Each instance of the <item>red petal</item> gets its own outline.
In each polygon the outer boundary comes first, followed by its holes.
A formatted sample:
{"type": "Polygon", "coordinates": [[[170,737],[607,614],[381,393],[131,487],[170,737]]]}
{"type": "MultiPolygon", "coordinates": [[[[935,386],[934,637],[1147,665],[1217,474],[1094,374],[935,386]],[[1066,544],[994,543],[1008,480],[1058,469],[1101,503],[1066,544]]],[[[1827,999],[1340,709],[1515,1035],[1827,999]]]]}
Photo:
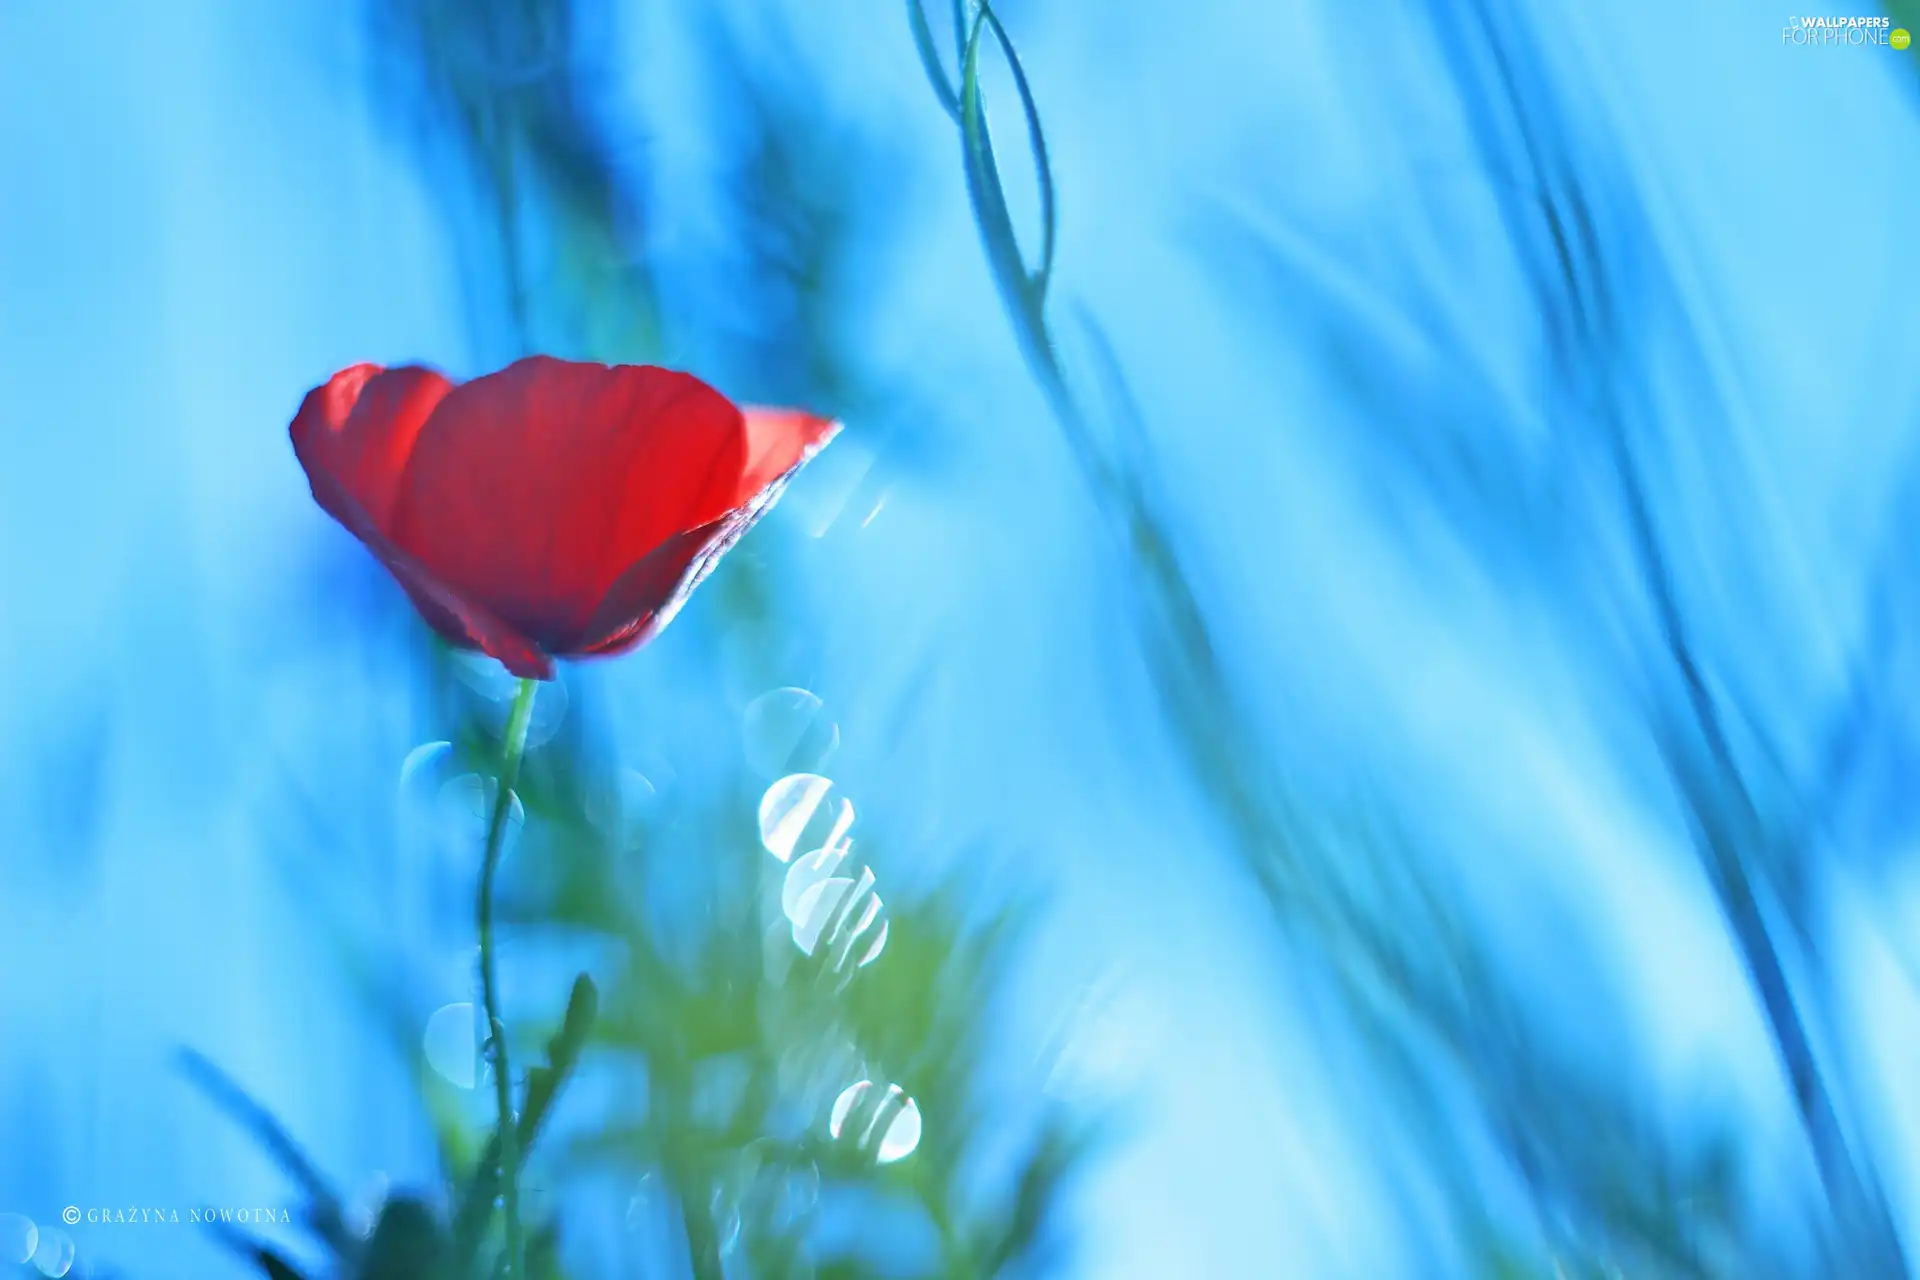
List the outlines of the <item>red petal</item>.
{"type": "Polygon", "coordinates": [[[307,396],[289,431],[317,503],[371,550],[397,578],[426,620],[453,645],[484,650],[520,676],[547,679],[554,673],[551,657],[480,603],[463,597],[388,538],[386,526],[415,442],[431,411],[453,387],[433,371],[412,367],[389,370],[365,364],[345,369],[307,396]]]}
{"type": "Polygon", "coordinates": [[[801,466],[838,433],[839,424],[795,411],[747,410],[749,436],[761,446],[756,456],[750,443],[750,459],[742,485],[743,503],[713,522],[675,536],[616,580],[580,636],[569,644],[569,650],[585,654],[611,654],[631,649],[658,634],[672,620],[689,596],[734,545],[771,509],[801,466]],[[785,469],[767,478],[767,466],[790,459],[785,469]]]}
{"type": "Polygon", "coordinates": [[[501,662],[514,676],[543,680],[554,678],[554,658],[536,643],[483,606],[448,588],[419,562],[381,536],[377,541],[363,538],[401,584],[420,613],[439,634],[457,647],[479,650],[501,662]]]}
{"type": "Polygon", "coordinates": [[[622,574],[611,587],[579,634],[569,639],[567,651],[582,655],[612,654],[627,651],[654,637],[671,619],[685,593],[679,588],[717,531],[714,525],[698,529],[676,534],[622,574]]]}
{"type": "Polygon", "coordinates": [[[837,421],[797,410],[749,407],[743,411],[747,432],[747,459],[732,506],[749,506],[764,490],[777,483],[782,483],[837,435],[841,427],[837,421]]]}
{"type": "MultiPolygon", "coordinates": [[[[415,366],[387,369],[371,364],[360,364],[341,371],[307,395],[289,430],[294,448],[311,481],[322,474],[329,479],[328,489],[346,494],[377,527],[386,529],[400,484],[422,426],[454,385],[437,372],[415,366]]],[[[340,515],[316,486],[315,498],[338,519],[340,515]]]]}
{"type": "Polygon", "coordinates": [[[576,363],[535,356],[455,388],[430,370],[355,366],[309,396],[293,426],[294,443],[320,502],[388,564],[430,623],[455,643],[481,648],[521,675],[551,676],[553,656],[627,649],[660,631],[723,553],[769,508],[789,477],[839,430],[836,422],[793,410],[741,410],[696,377],[663,369],[576,363]]]}
{"type": "Polygon", "coordinates": [[[740,412],[724,397],[691,375],[651,367],[588,365],[535,356],[457,388],[445,399],[418,440],[393,517],[394,540],[463,594],[478,599],[554,653],[565,652],[618,578],[677,534],[709,522],[732,508],[747,455],[747,435],[740,412]]]}

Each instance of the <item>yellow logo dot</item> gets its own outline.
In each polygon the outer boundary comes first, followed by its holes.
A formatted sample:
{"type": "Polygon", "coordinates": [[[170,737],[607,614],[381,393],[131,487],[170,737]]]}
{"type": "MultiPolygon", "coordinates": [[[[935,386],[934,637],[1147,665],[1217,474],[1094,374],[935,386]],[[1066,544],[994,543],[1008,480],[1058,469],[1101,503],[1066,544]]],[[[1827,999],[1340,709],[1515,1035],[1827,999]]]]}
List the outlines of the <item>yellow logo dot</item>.
{"type": "Polygon", "coordinates": [[[1889,41],[1892,47],[1897,50],[1906,50],[1910,43],[1910,36],[1908,31],[1904,29],[1895,29],[1890,34],[1889,41]]]}

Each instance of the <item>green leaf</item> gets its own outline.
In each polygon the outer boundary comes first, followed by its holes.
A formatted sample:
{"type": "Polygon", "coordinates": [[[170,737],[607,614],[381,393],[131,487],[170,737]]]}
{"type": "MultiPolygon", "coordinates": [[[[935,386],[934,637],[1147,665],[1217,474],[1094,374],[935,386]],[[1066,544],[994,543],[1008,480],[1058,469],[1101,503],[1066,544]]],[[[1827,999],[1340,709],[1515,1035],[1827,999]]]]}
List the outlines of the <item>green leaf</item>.
{"type": "Polygon", "coordinates": [[[299,1186],[307,1198],[307,1219],[314,1231],[342,1261],[353,1261],[359,1256],[360,1244],[346,1226],[340,1199],[276,1118],[206,1057],[190,1049],[181,1049],[179,1057],[182,1072],[214,1102],[248,1129],[299,1186]]]}
{"type": "Polygon", "coordinates": [[[390,1199],[384,1207],[367,1248],[367,1259],[356,1280],[413,1280],[432,1275],[442,1259],[446,1241],[441,1225],[430,1207],[416,1198],[403,1196],[390,1199]]]}
{"type": "Polygon", "coordinates": [[[907,0],[909,19],[916,47],[929,80],[942,106],[955,121],[959,122],[959,100],[953,85],[941,63],[940,58],[924,8],[924,0],[907,0]]]}
{"type": "MultiPolygon", "coordinates": [[[[997,1276],[1018,1263],[1039,1264],[1048,1244],[1044,1230],[1053,1207],[1058,1203],[1066,1180],[1087,1162],[1105,1136],[1103,1128],[1090,1124],[1070,1125],[1056,1121],[1049,1124],[1018,1177],[1013,1201],[993,1238],[985,1244],[984,1254],[992,1260],[991,1273],[997,1276]]],[[[1028,1265],[1032,1274],[1047,1274],[1058,1269],[1050,1266],[1028,1265]]]]}
{"type": "MultiPolygon", "coordinates": [[[[524,1154],[531,1150],[541,1126],[589,1038],[598,1012],[598,992],[590,977],[583,973],[575,979],[561,1028],[548,1043],[546,1064],[531,1071],[517,1127],[518,1149],[524,1154]]],[[[492,1214],[493,1203],[499,1189],[500,1135],[496,1130],[489,1140],[454,1217],[452,1259],[458,1276],[471,1269],[492,1214]]]]}
{"type": "Polygon", "coordinates": [[[960,103],[960,119],[966,175],[992,271],[1008,302],[1023,314],[1038,318],[1043,304],[1052,267],[1057,222],[1053,181],[1040,119],[1027,77],[1008,35],[990,8],[981,6],[965,45],[960,103]],[[980,37],[990,31],[1006,56],[1026,118],[1041,195],[1042,217],[1042,245],[1039,266],[1029,272],[1018,244],[993,149],[979,81],[980,37]]]}
{"type": "Polygon", "coordinates": [[[261,1273],[273,1280],[308,1280],[301,1272],[269,1245],[230,1225],[216,1220],[211,1220],[206,1224],[221,1243],[260,1268],[261,1273]]]}

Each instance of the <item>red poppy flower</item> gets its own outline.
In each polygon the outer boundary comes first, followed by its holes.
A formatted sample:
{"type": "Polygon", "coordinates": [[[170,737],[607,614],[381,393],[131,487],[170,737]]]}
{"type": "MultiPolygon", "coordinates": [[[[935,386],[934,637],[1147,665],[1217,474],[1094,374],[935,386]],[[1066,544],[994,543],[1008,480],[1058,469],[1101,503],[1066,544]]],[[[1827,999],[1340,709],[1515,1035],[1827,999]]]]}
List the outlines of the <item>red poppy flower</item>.
{"type": "Polygon", "coordinates": [[[609,366],[533,357],[459,386],[426,367],[355,365],[308,393],[290,428],[292,443],[319,504],[370,549],[395,576],[428,622],[454,646],[484,651],[522,677],[552,678],[555,658],[624,652],[657,635],[723,554],[769,509],[793,474],[837,432],[839,424],[801,411],[742,409],[692,375],[648,366],[609,366]]]}

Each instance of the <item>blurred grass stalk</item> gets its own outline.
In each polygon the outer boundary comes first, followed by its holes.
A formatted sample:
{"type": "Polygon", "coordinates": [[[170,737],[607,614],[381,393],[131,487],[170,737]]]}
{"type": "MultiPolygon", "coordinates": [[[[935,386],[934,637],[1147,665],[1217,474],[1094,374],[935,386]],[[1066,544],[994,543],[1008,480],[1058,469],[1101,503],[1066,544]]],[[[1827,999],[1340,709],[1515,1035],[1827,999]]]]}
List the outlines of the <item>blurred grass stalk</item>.
{"type": "MultiPolygon", "coordinates": [[[[1148,487],[1144,431],[1110,345],[1093,322],[1086,324],[1120,448],[1102,448],[1063,371],[1045,309],[1053,246],[1053,187],[1034,98],[1007,32],[987,6],[976,6],[970,23],[954,3],[961,50],[958,86],[946,77],[920,0],[908,0],[911,29],[937,96],[958,125],[969,189],[990,268],[1028,362],[1064,434],[1086,485],[1128,558],[1139,606],[1136,621],[1169,727],[1202,794],[1210,796],[1242,863],[1258,881],[1288,937],[1309,944],[1390,1069],[1398,1069],[1410,1098],[1433,1093],[1417,1050],[1394,1024],[1405,1014],[1415,1018],[1415,1037],[1458,1059],[1490,1118],[1504,1110],[1503,1086],[1516,1072],[1483,1069],[1485,1026],[1506,1024],[1515,1014],[1471,937],[1407,867],[1391,867],[1373,846],[1379,837],[1359,824],[1311,817],[1298,806],[1292,785],[1263,764],[1269,759],[1218,661],[1211,629],[1168,532],[1160,500],[1148,487]],[[1042,195],[1044,245],[1039,269],[1027,271],[1012,228],[985,119],[979,80],[980,49],[989,36],[1007,57],[1028,123],[1042,195]],[[1359,876],[1342,876],[1341,861],[1365,863],[1379,889],[1401,876],[1404,896],[1386,913],[1370,908],[1359,876]],[[1463,1008],[1447,994],[1457,976],[1469,994],[1463,1008]],[[1417,955],[1422,944],[1439,954],[1417,955]],[[1377,1007],[1383,994],[1394,1009],[1377,1007]]],[[[1456,1198],[1455,1216],[1470,1223],[1481,1215],[1467,1178],[1439,1179],[1456,1198]]],[[[1516,1145],[1509,1153],[1519,1168],[1532,1163],[1516,1145]]],[[[1434,1111],[1428,1131],[1442,1127],[1434,1111]]]]}
{"type": "MultiPolygon", "coordinates": [[[[1381,1061],[1397,1064],[1410,1097],[1433,1089],[1414,1046],[1421,1039],[1443,1045],[1476,1088],[1481,1112],[1529,1188],[1557,1261],[1600,1268],[1626,1247],[1690,1274],[1714,1274],[1684,1223],[1656,1220],[1676,1206],[1611,1204],[1580,1174],[1591,1133],[1553,1125],[1543,1113],[1581,1096],[1598,1126],[1631,1117],[1617,1082],[1610,1096],[1525,1037],[1488,1037],[1488,1028],[1515,1025],[1519,1010],[1467,931],[1448,926],[1446,906],[1419,885],[1384,916],[1339,882],[1336,847],[1374,843],[1362,830],[1338,831],[1305,817],[1286,782],[1258,764],[1265,758],[1218,661],[1210,630],[1140,466],[1144,436],[1109,345],[1091,325],[1095,359],[1124,452],[1101,446],[1063,373],[1046,307],[1054,246],[1054,190],[1034,95],[1007,33],[987,3],[952,0],[959,64],[957,84],[946,72],[921,0],[908,0],[909,24],[935,94],[958,128],[968,185],[987,261],[1027,360],[1098,506],[1131,559],[1139,606],[1137,622],[1169,722],[1198,786],[1213,798],[1229,835],[1290,933],[1311,934],[1354,1016],[1373,1027],[1381,1061]],[[1007,56],[1039,173],[1044,232],[1039,267],[1028,271],[1007,210],[980,93],[979,58],[989,39],[1007,56]],[[1542,1078],[1552,1086],[1529,1097],[1543,1112],[1519,1113],[1508,1088],[1516,1077],[1542,1078]],[[1382,990],[1415,1022],[1414,1042],[1373,1008],[1382,990]],[[1589,1238],[1568,1240],[1552,1223],[1570,1213],[1589,1238]],[[1434,975],[1458,975],[1465,999],[1449,999],[1434,975]]],[[[1531,259],[1542,314],[1556,336],[1559,374],[1606,436],[1637,566],[1653,605],[1676,695],[1653,728],[1694,828],[1702,860],[1759,998],[1837,1223],[1849,1275],[1905,1276],[1900,1241],[1870,1166],[1852,1155],[1751,882],[1768,864],[1768,834],[1730,745],[1682,614],[1627,430],[1619,374],[1618,325],[1590,206],[1562,150],[1553,149],[1550,103],[1520,88],[1516,68],[1542,66],[1483,2],[1450,7],[1450,0],[1431,8],[1488,174],[1524,173],[1517,187],[1500,187],[1508,235],[1531,259]],[[1514,166],[1489,115],[1500,104],[1522,140],[1522,164],[1514,166]],[[1497,70],[1490,90],[1478,66],[1481,56],[1497,70]]],[[[1396,870],[1373,858],[1376,873],[1419,876],[1410,865],[1396,870]]],[[[1472,1220],[1480,1210],[1456,1198],[1456,1213],[1472,1220]]],[[[1665,1158],[1651,1148],[1634,1158],[1649,1166],[1665,1158]]],[[[1648,1166],[1636,1181],[1659,1185],[1648,1166]]]]}
{"type": "MultiPolygon", "coordinates": [[[[1635,429],[1662,431],[1651,390],[1638,377],[1629,289],[1605,239],[1604,216],[1574,158],[1575,144],[1542,72],[1548,65],[1519,15],[1490,0],[1462,5],[1434,3],[1429,8],[1486,173],[1513,177],[1494,186],[1510,241],[1524,257],[1548,337],[1551,366],[1565,404],[1596,431],[1617,483],[1618,512],[1653,620],[1664,668],[1649,724],[1689,820],[1701,861],[1751,980],[1839,1229],[1844,1262],[1862,1276],[1905,1276],[1909,1267],[1870,1157],[1850,1151],[1835,1102],[1754,886],[1787,858],[1804,878],[1811,847],[1782,849],[1754,800],[1753,789],[1736,755],[1705,656],[1693,634],[1645,476],[1635,429]]],[[[1808,924],[1799,893],[1808,883],[1775,874],[1772,883],[1790,917],[1808,924]]],[[[1824,974],[1823,950],[1809,934],[1799,959],[1817,974],[1824,974]]],[[[1613,207],[1632,208],[1630,193],[1618,192],[1613,207]]],[[[1681,289],[1669,284],[1677,308],[1681,289]]]]}
{"type": "MultiPolygon", "coordinates": [[[[1548,566],[1552,554],[1516,557],[1536,576],[1528,584],[1556,607],[1569,640],[1611,603],[1636,600],[1649,617],[1652,640],[1639,657],[1654,686],[1645,729],[1662,759],[1704,870],[1757,997],[1829,1205],[1845,1274],[1905,1276],[1908,1265],[1869,1154],[1850,1149],[1835,1092],[1850,1055],[1839,1030],[1819,911],[1818,814],[1844,780],[1851,705],[1840,709],[1824,772],[1802,815],[1785,820],[1766,817],[1733,741],[1730,714],[1765,742],[1769,734],[1758,709],[1739,697],[1733,673],[1718,671],[1696,637],[1643,459],[1678,425],[1661,419],[1634,334],[1659,331],[1653,318],[1681,317],[1695,368],[1715,373],[1715,339],[1682,300],[1683,286],[1636,226],[1606,221],[1639,210],[1631,190],[1614,191],[1604,205],[1575,159],[1574,138],[1544,78],[1549,65],[1511,5],[1430,3],[1430,21],[1508,240],[1522,261],[1547,341],[1555,408],[1565,411],[1548,455],[1562,470],[1536,475],[1511,439],[1518,423],[1467,335],[1435,322],[1445,310],[1426,297],[1400,306],[1290,231],[1236,228],[1251,253],[1264,261],[1276,301],[1317,303],[1336,358],[1365,361],[1368,384],[1414,386],[1412,369],[1393,365],[1396,343],[1381,321],[1407,323],[1442,356],[1455,388],[1421,386],[1430,398],[1466,391],[1484,420],[1421,423],[1437,442],[1410,431],[1378,390],[1363,405],[1380,437],[1410,465],[1406,469],[1479,549],[1554,547],[1582,534],[1598,547],[1617,529],[1635,576],[1618,596],[1568,590],[1564,565],[1548,566]],[[1573,522],[1584,513],[1571,503],[1542,504],[1530,495],[1544,482],[1563,498],[1572,491],[1580,426],[1587,428],[1612,488],[1605,529],[1573,522]],[[1828,1075],[1807,1022],[1807,1009],[1828,1028],[1828,1075]],[[1760,888],[1773,894],[1790,938],[1768,926],[1760,888]],[[1782,950],[1791,941],[1805,986],[1796,997],[1782,950]]],[[[1723,420],[1734,412],[1724,399],[1713,407],[1723,420]]],[[[1863,1137],[1870,1128],[1856,1112],[1853,1131],[1863,1137]]]]}

